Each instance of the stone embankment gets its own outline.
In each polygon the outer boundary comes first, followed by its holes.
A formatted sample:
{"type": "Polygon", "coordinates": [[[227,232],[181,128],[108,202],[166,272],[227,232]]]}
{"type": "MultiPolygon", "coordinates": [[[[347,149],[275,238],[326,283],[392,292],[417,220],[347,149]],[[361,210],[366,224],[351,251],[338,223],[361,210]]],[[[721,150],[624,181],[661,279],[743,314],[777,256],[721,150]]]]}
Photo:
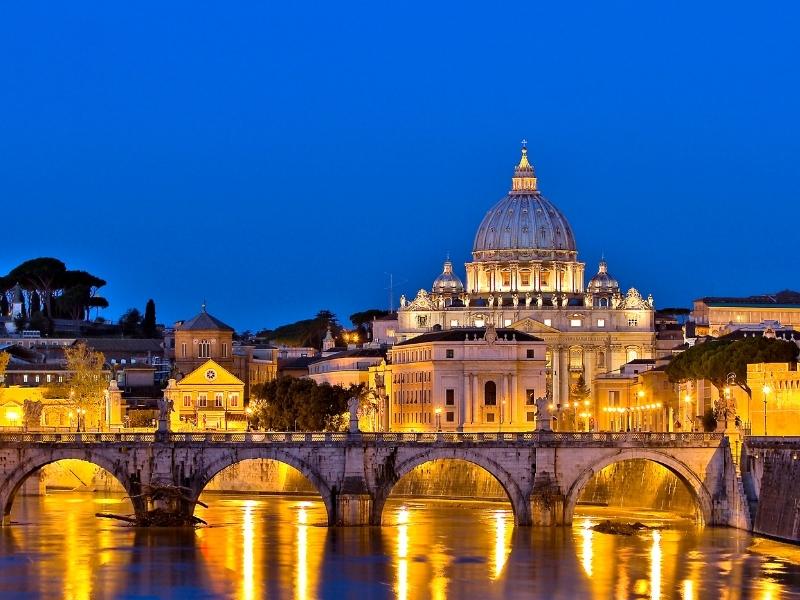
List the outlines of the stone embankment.
{"type": "Polygon", "coordinates": [[[754,533],[793,542],[800,543],[800,437],[749,437],[743,446],[741,466],[743,484],[750,506],[754,533]]]}

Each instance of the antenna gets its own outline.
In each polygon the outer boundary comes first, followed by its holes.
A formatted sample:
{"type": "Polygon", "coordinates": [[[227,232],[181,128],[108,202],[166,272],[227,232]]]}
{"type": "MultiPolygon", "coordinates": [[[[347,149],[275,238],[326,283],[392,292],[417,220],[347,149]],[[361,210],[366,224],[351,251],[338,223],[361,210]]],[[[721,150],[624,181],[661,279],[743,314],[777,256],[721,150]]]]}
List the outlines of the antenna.
{"type": "MultiPolygon", "coordinates": [[[[395,284],[393,276],[393,273],[384,272],[386,276],[387,274],[389,278],[389,285],[386,289],[388,290],[389,294],[389,310],[390,314],[394,312],[394,290],[395,284]]],[[[396,283],[399,285],[407,282],[407,279],[404,279],[396,283]]]]}

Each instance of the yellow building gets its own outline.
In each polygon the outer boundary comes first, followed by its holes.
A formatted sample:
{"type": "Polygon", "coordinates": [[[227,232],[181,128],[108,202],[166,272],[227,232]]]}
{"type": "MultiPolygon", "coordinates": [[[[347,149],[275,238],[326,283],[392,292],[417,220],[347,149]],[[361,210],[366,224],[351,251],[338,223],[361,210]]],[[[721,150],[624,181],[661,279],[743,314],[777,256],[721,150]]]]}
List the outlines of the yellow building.
{"type": "MultiPolygon", "coordinates": [[[[676,387],[669,381],[663,366],[654,367],[653,361],[638,360],[625,365],[620,371],[599,376],[593,381],[591,406],[595,429],[602,431],[690,431],[700,424],[694,415],[685,415],[679,401],[676,387]]],[[[575,412],[583,412],[584,408],[572,406],[562,410],[566,415],[570,409],[575,412]]]]}
{"type": "Polygon", "coordinates": [[[744,324],[756,324],[768,321],[776,322],[786,327],[800,328],[800,293],[787,290],[776,294],[744,297],[706,297],[695,300],[691,316],[696,328],[696,335],[710,335],[715,337],[723,334],[733,327],[744,324]]]}
{"type": "Polygon", "coordinates": [[[244,405],[244,383],[229,371],[213,360],[209,359],[178,382],[171,379],[165,393],[173,402],[172,423],[173,429],[196,428],[200,429],[243,430],[247,429],[247,417],[244,405]]]}
{"type": "Polygon", "coordinates": [[[800,436],[800,372],[797,368],[797,363],[759,363],[747,365],[747,383],[751,391],[751,397],[739,388],[734,389],[738,415],[746,422],[751,422],[751,435],[790,436],[800,436]]]}

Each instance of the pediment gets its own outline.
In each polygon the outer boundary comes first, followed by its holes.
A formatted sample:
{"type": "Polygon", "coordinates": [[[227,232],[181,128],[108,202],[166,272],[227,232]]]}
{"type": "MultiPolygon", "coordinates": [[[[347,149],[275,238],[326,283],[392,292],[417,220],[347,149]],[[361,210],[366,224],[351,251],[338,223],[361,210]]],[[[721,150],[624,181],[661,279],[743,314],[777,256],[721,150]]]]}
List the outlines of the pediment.
{"type": "Polygon", "coordinates": [[[242,381],[219,364],[212,360],[208,360],[202,365],[185,376],[178,384],[179,385],[244,385],[242,381]],[[213,371],[213,378],[209,379],[207,375],[208,371],[213,371]]]}
{"type": "Polygon", "coordinates": [[[527,317],[511,324],[510,328],[532,334],[543,333],[549,333],[558,334],[560,331],[537,320],[527,317]]]}

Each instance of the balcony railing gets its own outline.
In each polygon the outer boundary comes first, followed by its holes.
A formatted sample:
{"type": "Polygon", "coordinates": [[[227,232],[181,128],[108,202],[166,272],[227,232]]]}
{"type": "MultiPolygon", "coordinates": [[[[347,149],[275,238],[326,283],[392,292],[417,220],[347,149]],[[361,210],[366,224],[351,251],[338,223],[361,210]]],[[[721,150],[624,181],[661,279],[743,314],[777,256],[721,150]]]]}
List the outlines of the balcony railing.
{"type": "MultiPolygon", "coordinates": [[[[182,444],[305,444],[333,444],[354,443],[368,445],[431,444],[558,446],[592,446],[597,447],[626,445],[641,446],[666,446],[703,447],[719,445],[723,437],[723,433],[621,432],[367,432],[354,435],[342,432],[174,432],[161,435],[151,432],[6,432],[0,433],[0,444],[151,444],[156,442],[182,444]]],[[[773,443],[777,438],[763,438],[773,443]]]]}

